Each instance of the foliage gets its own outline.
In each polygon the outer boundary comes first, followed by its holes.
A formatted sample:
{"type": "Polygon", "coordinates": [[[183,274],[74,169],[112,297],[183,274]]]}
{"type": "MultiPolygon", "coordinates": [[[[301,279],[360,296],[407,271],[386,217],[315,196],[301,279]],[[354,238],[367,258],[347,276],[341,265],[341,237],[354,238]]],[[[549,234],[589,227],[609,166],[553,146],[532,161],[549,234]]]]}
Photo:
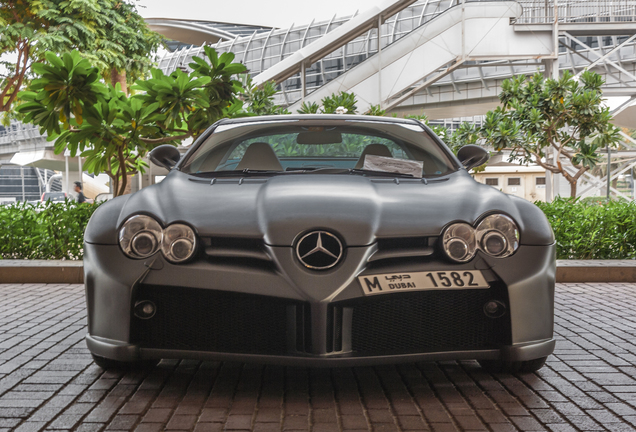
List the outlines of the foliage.
{"type": "Polygon", "coordinates": [[[23,202],[12,205],[0,206],[0,224],[3,228],[0,232],[0,259],[59,259],[78,260],[83,258],[83,238],[85,227],[94,211],[100,205],[82,204],[68,200],[63,203],[48,201],[34,205],[23,202]]]}
{"type": "Polygon", "coordinates": [[[349,93],[342,91],[340,92],[324,98],[321,100],[323,113],[328,114],[335,114],[339,107],[346,109],[346,114],[356,114],[357,108],[356,103],[358,102],[354,93],[349,93]]]}
{"type": "Polygon", "coordinates": [[[193,71],[188,74],[178,69],[168,76],[158,69],[152,69],[150,79],[137,81],[135,87],[140,93],[130,96],[121,91],[119,84],[114,87],[101,81],[98,69],[93,67],[75,51],[59,57],[52,53],[46,55],[48,63],[37,63],[33,67],[37,77],[20,96],[25,102],[17,110],[25,116],[24,120],[38,125],[41,132],[47,131],[49,140],[55,140],[55,151],[60,154],[68,147],[73,157],[78,153],[87,158],[83,169],[96,174],[104,171],[113,181],[116,196],[125,192],[128,175],[144,170],[143,156],[158,145],[167,143],[176,144],[184,139],[197,136],[219,119],[234,114],[240,110],[242,103],[235,98],[242,85],[231,77],[246,70],[241,63],[233,63],[234,55],[226,52],[219,56],[213,48],[204,47],[207,61],[195,56],[190,66],[193,71]]]}
{"type": "Polygon", "coordinates": [[[247,115],[271,115],[290,114],[289,111],[275,104],[273,98],[277,91],[275,82],[271,81],[266,82],[260,87],[253,84],[252,79],[249,75],[243,75],[242,80],[243,91],[240,96],[244,103],[243,109],[247,115]]]}
{"type": "Polygon", "coordinates": [[[309,103],[305,102],[302,102],[300,109],[296,111],[299,114],[315,114],[319,113],[320,107],[321,106],[314,102],[309,103]]]}
{"type": "Polygon", "coordinates": [[[598,202],[567,198],[557,198],[551,203],[536,202],[546,215],[554,231],[557,242],[557,259],[636,259],[636,203],[623,201],[598,202]]]}
{"type": "Polygon", "coordinates": [[[329,114],[341,113],[348,114],[356,114],[357,108],[357,100],[355,94],[342,91],[341,92],[333,94],[322,99],[320,105],[314,102],[303,102],[297,112],[299,114],[318,114],[316,113],[329,114]]]}
{"type": "Polygon", "coordinates": [[[380,105],[379,104],[377,105],[371,105],[369,109],[365,114],[365,115],[378,116],[383,116],[386,114],[386,110],[382,109],[380,105]]]}
{"type": "Polygon", "coordinates": [[[464,122],[448,137],[447,143],[454,153],[456,153],[462,147],[466,145],[472,145],[477,144],[480,138],[479,132],[477,126],[473,123],[464,122]]]}
{"type": "Polygon", "coordinates": [[[545,78],[542,74],[537,73],[527,81],[525,76],[520,76],[504,81],[499,98],[503,105],[492,111],[488,112],[481,133],[485,140],[498,151],[505,148],[512,150],[511,159],[524,163],[534,162],[554,173],[560,173],[570,182],[572,198],[576,196],[577,180],[587,171],[594,167],[598,162],[596,151],[600,147],[617,143],[620,139],[619,131],[610,124],[611,116],[608,108],[603,106],[601,88],[603,81],[600,75],[589,71],[582,73],[578,81],[567,70],[559,80],[545,78]],[[572,175],[563,167],[560,161],[561,154],[569,159],[577,171],[572,175]],[[553,149],[557,156],[552,159],[546,159],[548,149],[553,149]]]}
{"type": "Polygon", "coordinates": [[[6,112],[10,110],[22,85],[26,83],[32,64],[43,60],[47,52],[62,53],[77,49],[97,67],[105,77],[114,72],[119,78],[121,74],[134,78],[139,77],[149,69],[152,63],[151,56],[162,43],[162,37],[149,29],[133,4],[123,0],[39,0],[35,1],[15,0],[4,0],[0,9],[0,26],[3,30],[0,39],[0,56],[14,55],[16,60],[0,62],[0,66],[8,72],[0,78],[0,112],[6,112]]]}
{"type": "MultiPolygon", "coordinates": [[[[536,202],[546,215],[554,231],[557,242],[557,259],[636,259],[636,203],[625,201],[600,201],[580,199],[559,198],[550,203],[536,202]]],[[[82,259],[83,255],[82,247],[84,230],[92,214],[99,205],[79,204],[73,201],[58,203],[48,201],[34,206],[26,203],[0,206],[0,224],[3,228],[0,232],[0,259],[82,259]]]]}

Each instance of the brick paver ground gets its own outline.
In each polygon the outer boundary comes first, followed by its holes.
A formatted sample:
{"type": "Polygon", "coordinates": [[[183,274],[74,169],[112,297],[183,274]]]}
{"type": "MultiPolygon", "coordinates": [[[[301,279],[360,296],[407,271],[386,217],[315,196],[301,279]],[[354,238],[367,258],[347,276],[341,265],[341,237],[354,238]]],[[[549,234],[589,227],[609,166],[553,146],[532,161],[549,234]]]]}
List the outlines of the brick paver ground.
{"type": "Polygon", "coordinates": [[[560,284],[557,288],[556,331],[558,339],[557,350],[538,374],[485,374],[474,361],[425,363],[370,368],[308,369],[193,361],[163,361],[151,371],[122,373],[105,372],[93,364],[84,343],[86,324],[82,285],[0,285],[0,431],[72,430],[77,431],[216,431],[227,430],[282,431],[295,430],[332,431],[344,430],[403,431],[556,431],[595,430],[632,431],[636,421],[636,284],[560,284]]]}

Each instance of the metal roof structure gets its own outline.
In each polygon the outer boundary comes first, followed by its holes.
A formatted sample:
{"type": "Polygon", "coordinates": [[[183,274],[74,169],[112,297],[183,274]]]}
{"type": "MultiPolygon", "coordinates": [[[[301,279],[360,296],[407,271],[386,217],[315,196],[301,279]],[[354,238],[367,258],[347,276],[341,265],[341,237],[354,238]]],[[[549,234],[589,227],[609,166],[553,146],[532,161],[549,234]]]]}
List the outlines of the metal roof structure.
{"type": "MultiPolygon", "coordinates": [[[[515,16],[509,16],[509,28],[501,31],[516,35],[517,40],[534,40],[537,52],[544,48],[542,55],[529,58],[509,50],[511,45],[502,46],[508,36],[500,33],[492,51],[501,46],[500,50],[489,58],[473,59],[466,55],[456,56],[451,63],[427,64],[425,70],[436,69],[412,84],[400,97],[409,94],[398,103],[377,96],[368,101],[368,105],[380,105],[400,114],[428,113],[429,118],[445,118],[483,114],[496,105],[501,82],[515,74],[568,69],[576,73],[588,67],[602,74],[607,82],[604,89],[607,95],[636,95],[636,53],[633,39],[628,40],[636,30],[636,1],[629,0],[520,0],[521,11],[515,16]]],[[[373,57],[380,51],[386,51],[401,38],[419,31],[422,38],[427,33],[420,28],[431,25],[439,17],[454,8],[475,9],[475,4],[506,3],[501,1],[457,0],[393,0],[351,17],[334,17],[330,20],[248,35],[215,44],[217,51],[231,51],[247,66],[256,83],[271,79],[279,83],[278,104],[292,106],[302,99],[320,100],[319,95],[328,91],[311,93],[354,68],[372,68],[373,57]],[[381,42],[378,50],[378,33],[381,42]]],[[[191,47],[168,55],[159,62],[165,73],[188,64],[192,56],[200,53],[199,48],[191,47]]],[[[347,85],[338,85],[336,89],[347,91],[360,83],[349,80],[347,85]]],[[[474,40],[479,35],[469,34],[465,40],[474,40]]]]}
{"type": "Polygon", "coordinates": [[[147,18],[145,21],[151,29],[163,35],[169,39],[168,46],[173,51],[176,47],[199,46],[206,44],[214,44],[226,40],[232,40],[238,37],[243,37],[265,32],[271,31],[272,27],[267,27],[229,23],[197,20],[190,20],[163,18],[147,18]]]}

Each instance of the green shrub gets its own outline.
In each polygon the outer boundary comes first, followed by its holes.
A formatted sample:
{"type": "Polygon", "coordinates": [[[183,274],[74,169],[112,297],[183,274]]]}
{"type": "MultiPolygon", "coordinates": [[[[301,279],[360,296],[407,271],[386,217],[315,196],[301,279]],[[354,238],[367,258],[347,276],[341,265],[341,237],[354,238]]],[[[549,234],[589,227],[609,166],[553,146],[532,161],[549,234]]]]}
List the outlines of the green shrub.
{"type": "Polygon", "coordinates": [[[0,206],[0,259],[56,259],[79,260],[83,259],[83,238],[85,228],[92,214],[99,205],[81,204],[69,200],[55,203],[50,201],[33,205],[25,203],[0,206]]]}
{"type": "MultiPolygon", "coordinates": [[[[586,200],[563,198],[559,198],[550,203],[536,202],[546,215],[554,231],[557,242],[557,259],[636,259],[636,206],[633,202],[621,201],[586,200]]],[[[48,202],[34,205],[20,203],[13,205],[0,206],[0,259],[58,259],[79,260],[83,258],[83,236],[85,228],[92,214],[99,205],[78,204],[72,200],[61,203],[48,202]]]]}
{"type": "Polygon", "coordinates": [[[621,201],[586,200],[563,198],[559,198],[550,203],[536,202],[546,215],[554,231],[557,243],[557,259],[636,259],[636,206],[633,202],[621,201]]]}

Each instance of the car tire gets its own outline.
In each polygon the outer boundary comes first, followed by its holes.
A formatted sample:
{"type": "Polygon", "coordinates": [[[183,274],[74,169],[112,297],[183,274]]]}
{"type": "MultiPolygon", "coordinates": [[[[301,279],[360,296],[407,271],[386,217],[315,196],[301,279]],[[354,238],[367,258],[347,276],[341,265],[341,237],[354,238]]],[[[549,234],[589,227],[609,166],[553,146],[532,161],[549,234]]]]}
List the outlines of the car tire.
{"type": "Polygon", "coordinates": [[[148,360],[129,362],[124,362],[106,358],[92,354],[93,361],[100,367],[105,370],[129,370],[148,369],[153,367],[157,365],[158,360],[148,360]]]}
{"type": "Polygon", "coordinates": [[[547,356],[527,361],[514,361],[492,360],[480,360],[478,361],[481,367],[485,370],[492,373],[503,373],[534,372],[542,368],[547,360],[547,356]]]}

